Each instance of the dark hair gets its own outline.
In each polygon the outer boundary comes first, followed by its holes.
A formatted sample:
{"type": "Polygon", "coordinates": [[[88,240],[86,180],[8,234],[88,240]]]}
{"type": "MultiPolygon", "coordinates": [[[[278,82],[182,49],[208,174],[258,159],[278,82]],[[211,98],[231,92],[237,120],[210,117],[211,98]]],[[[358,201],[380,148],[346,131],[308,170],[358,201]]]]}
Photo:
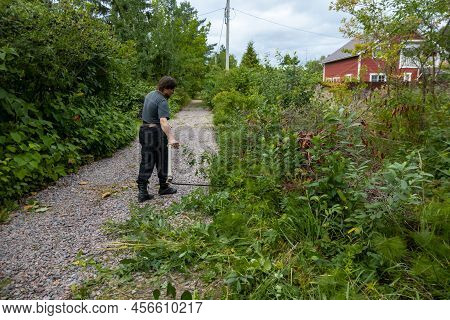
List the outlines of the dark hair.
{"type": "Polygon", "coordinates": [[[159,80],[158,85],[158,90],[163,91],[161,90],[168,89],[175,89],[177,85],[175,79],[169,76],[164,76],[159,80]]]}

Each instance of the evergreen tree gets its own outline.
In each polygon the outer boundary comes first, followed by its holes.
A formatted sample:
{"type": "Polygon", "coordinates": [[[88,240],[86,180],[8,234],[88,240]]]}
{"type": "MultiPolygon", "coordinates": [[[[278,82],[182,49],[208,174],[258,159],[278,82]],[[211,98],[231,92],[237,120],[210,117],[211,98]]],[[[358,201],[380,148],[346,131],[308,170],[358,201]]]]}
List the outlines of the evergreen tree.
{"type": "Polygon", "coordinates": [[[260,62],[258,58],[258,56],[254,48],[254,42],[250,41],[247,46],[247,49],[242,58],[241,65],[248,68],[252,68],[260,66],[260,62]]]}
{"type": "MultiPolygon", "coordinates": [[[[219,53],[215,53],[210,57],[209,62],[208,60],[209,65],[217,65],[220,69],[225,69],[226,65],[226,48],[222,45],[220,49],[219,53]]],[[[237,67],[238,63],[237,60],[233,54],[230,54],[229,61],[230,69],[237,67]]]]}

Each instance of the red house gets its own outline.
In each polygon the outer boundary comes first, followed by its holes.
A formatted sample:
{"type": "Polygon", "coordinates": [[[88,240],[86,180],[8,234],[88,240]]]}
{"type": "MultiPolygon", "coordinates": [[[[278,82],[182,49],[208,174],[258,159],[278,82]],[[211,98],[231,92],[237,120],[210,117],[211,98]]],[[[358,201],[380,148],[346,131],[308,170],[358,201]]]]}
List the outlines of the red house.
{"type": "MultiPolygon", "coordinates": [[[[373,83],[374,82],[386,82],[386,75],[384,72],[384,61],[380,59],[372,57],[364,57],[361,52],[354,54],[350,53],[355,50],[355,45],[362,43],[359,39],[353,39],[342,47],[324,59],[323,63],[323,82],[343,82],[346,80],[355,80],[373,83]]],[[[419,67],[412,60],[400,54],[398,70],[399,74],[403,76],[403,80],[408,82],[415,81],[420,77],[419,67]]],[[[421,40],[411,40],[411,46],[416,41],[421,40]]]]}

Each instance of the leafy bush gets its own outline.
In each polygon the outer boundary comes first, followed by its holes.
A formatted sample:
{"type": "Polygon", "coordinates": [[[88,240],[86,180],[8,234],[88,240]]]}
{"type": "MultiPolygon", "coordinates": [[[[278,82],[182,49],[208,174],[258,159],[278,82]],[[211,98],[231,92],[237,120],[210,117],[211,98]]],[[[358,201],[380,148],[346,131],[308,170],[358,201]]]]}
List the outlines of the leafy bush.
{"type": "MultiPolygon", "coordinates": [[[[346,92],[337,98],[331,92],[317,89],[305,96],[298,95],[304,85],[305,92],[313,88],[311,84],[301,84],[294,91],[274,85],[282,82],[283,70],[248,71],[240,68],[223,74],[217,73],[211,76],[204,92],[206,99],[212,103],[220,151],[211,161],[209,173],[212,187],[208,193],[195,192],[168,211],[151,220],[151,230],[147,233],[141,230],[149,228],[147,219],[134,217],[125,224],[124,246],[134,248],[137,254],[134,267],[162,274],[172,270],[195,272],[206,282],[221,283],[224,289],[208,293],[212,297],[240,299],[448,299],[449,273],[447,269],[449,249],[448,192],[445,164],[448,145],[437,143],[445,134],[445,126],[437,119],[442,110],[425,107],[424,119],[434,119],[439,129],[432,132],[426,121],[418,140],[404,126],[417,120],[415,116],[392,125],[392,105],[408,102],[407,91],[380,105],[377,97],[353,101],[361,92],[346,92]],[[213,217],[212,223],[195,223],[176,229],[166,222],[170,215],[184,210],[197,211],[213,217]],[[398,147],[382,155],[382,149],[394,146],[398,147]],[[388,134],[375,128],[393,128],[388,134]],[[432,145],[423,146],[422,141],[429,141],[432,145]],[[294,119],[285,120],[293,113],[294,119]],[[341,103],[349,98],[347,105],[341,103]]],[[[415,91],[410,101],[414,102],[415,91]]]]}
{"type": "Polygon", "coordinates": [[[187,105],[190,100],[190,96],[188,94],[182,87],[178,87],[175,91],[175,93],[171,96],[170,101],[170,105],[171,113],[174,114],[180,111],[183,107],[187,105]]]}
{"type": "Polygon", "coordinates": [[[47,182],[73,171],[82,163],[92,158],[102,157],[125,145],[135,137],[136,129],[134,120],[137,101],[141,104],[144,86],[133,79],[133,63],[136,53],[132,42],[122,44],[114,38],[108,25],[91,15],[90,11],[75,1],[63,1],[51,4],[16,0],[1,4],[0,24],[2,32],[0,40],[0,169],[0,205],[9,199],[15,199],[47,182]]]}

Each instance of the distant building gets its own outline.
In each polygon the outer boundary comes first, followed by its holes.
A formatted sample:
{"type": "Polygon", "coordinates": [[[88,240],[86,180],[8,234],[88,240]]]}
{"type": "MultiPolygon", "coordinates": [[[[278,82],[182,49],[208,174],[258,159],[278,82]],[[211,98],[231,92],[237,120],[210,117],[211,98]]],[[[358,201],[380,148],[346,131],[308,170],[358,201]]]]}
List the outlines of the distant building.
{"type": "MultiPolygon", "coordinates": [[[[322,61],[323,67],[323,82],[345,82],[346,80],[361,81],[372,83],[381,83],[386,81],[386,75],[383,71],[385,62],[381,59],[375,58],[373,54],[372,57],[364,57],[362,52],[351,54],[357,44],[361,44],[363,42],[357,39],[353,39],[336,51],[331,54],[322,61]]],[[[398,74],[402,76],[405,82],[417,81],[420,76],[419,66],[410,58],[405,57],[401,54],[399,58],[398,74]]],[[[414,45],[415,42],[422,40],[411,40],[408,45],[414,45]]]]}

